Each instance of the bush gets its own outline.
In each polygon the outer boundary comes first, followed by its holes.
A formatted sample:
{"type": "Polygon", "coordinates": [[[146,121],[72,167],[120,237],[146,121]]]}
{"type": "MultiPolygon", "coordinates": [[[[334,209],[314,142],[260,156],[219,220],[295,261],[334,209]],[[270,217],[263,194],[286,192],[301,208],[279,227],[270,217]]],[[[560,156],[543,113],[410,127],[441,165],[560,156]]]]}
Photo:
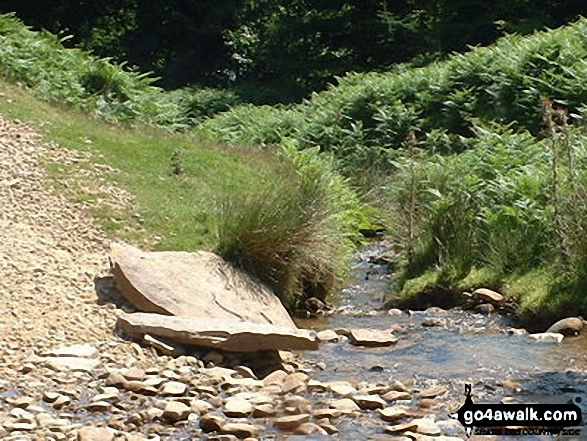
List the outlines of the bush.
{"type": "Polygon", "coordinates": [[[362,207],[346,181],[334,170],[332,162],[318,154],[316,149],[298,151],[292,143],[287,143],[280,153],[280,165],[272,176],[261,182],[252,182],[244,192],[231,197],[220,204],[219,215],[219,238],[218,253],[256,276],[274,290],[287,308],[292,309],[306,297],[314,296],[324,299],[344,276],[347,260],[352,247],[353,235],[362,219],[362,207]]]}

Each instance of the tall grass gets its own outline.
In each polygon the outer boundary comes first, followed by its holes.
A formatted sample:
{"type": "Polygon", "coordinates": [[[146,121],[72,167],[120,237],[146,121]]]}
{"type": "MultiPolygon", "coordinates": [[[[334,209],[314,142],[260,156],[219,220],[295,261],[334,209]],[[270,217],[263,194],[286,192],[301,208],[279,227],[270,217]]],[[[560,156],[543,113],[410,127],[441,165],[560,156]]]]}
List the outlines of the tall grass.
{"type": "Polygon", "coordinates": [[[272,175],[221,202],[219,213],[219,242],[217,250],[222,256],[254,274],[273,289],[287,307],[294,308],[302,299],[312,296],[325,299],[343,277],[353,245],[352,241],[362,219],[362,208],[358,199],[345,180],[334,170],[333,163],[313,149],[299,151],[290,143],[285,145],[280,154],[281,161],[279,174],[272,175]]]}

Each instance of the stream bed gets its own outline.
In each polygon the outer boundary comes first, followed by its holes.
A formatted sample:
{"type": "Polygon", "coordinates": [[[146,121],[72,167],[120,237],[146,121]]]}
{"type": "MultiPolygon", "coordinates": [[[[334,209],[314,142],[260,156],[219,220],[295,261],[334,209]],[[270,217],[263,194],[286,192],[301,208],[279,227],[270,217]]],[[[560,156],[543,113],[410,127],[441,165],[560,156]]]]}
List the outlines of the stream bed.
{"type": "MultiPolygon", "coordinates": [[[[425,311],[409,311],[395,316],[382,309],[384,295],[392,287],[392,280],[385,267],[369,263],[369,256],[377,255],[386,250],[381,245],[375,244],[362,249],[353,268],[350,284],[333,299],[335,310],[330,316],[297,320],[298,326],[317,330],[346,328],[395,329],[394,335],[400,339],[395,346],[383,348],[364,348],[351,345],[346,339],[338,343],[322,343],[319,351],[305,353],[304,357],[316,363],[324,363],[327,368],[312,375],[318,381],[364,381],[376,383],[388,383],[398,380],[417,390],[439,385],[446,387],[448,391],[431,409],[423,409],[415,397],[408,405],[420,410],[432,410],[438,421],[446,421],[445,435],[467,437],[455,420],[447,420],[448,414],[458,409],[464,401],[464,384],[472,384],[472,398],[477,403],[521,402],[534,403],[564,403],[570,400],[579,401],[585,415],[587,399],[587,335],[565,339],[561,344],[530,341],[525,335],[511,335],[506,331],[514,325],[507,319],[498,315],[486,316],[465,311],[430,308],[425,311]],[[422,320],[436,318],[446,323],[445,326],[423,327],[422,320]]],[[[393,439],[383,434],[384,423],[372,420],[355,419],[339,423],[340,439],[393,439]]],[[[528,440],[553,439],[552,436],[524,436],[528,440]]],[[[492,437],[477,436],[473,439],[515,439],[507,436],[492,437]]]]}

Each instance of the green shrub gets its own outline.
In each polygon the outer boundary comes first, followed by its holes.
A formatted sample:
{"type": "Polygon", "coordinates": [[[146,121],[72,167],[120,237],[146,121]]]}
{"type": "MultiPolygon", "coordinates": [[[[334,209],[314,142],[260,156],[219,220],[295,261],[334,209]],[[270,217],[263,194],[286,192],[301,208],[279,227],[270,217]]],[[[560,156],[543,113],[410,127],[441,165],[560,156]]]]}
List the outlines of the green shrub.
{"type": "Polygon", "coordinates": [[[280,164],[273,175],[260,182],[251,182],[244,192],[235,195],[221,202],[219,212],[219,238],[218,253],[256,276],[272,288],[288,308],[293,308],[306,297],[315,296],[323,299],[329,294],[343,276],[352,245],[353,235],[362,219],[362,207],[346,181],[334,170],[333,163],[313,149],[298,151],[292,143],[287,143],[280,154],[280,164]]]}

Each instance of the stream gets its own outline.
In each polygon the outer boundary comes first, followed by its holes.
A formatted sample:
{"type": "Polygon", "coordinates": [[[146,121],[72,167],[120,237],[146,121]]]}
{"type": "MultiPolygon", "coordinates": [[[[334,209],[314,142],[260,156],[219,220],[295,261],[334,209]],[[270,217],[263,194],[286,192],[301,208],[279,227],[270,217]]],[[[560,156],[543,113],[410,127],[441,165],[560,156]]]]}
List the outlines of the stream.
{"type": "MultiPolygon", "coordinates": [[[[416,390],[443,385],[448,391],[432,409],[437,421],[443,421],[444,435],[467,437],[457,421],[448,420],[448,414],[458,409],[464,401],[464,384],[472,384],[473,400],[477,403],[522,402],[533,403],[562,403],[580,398],[583,412],[587,411],[587,335],[566,339],[560,344],[529,341],[525,335],[509,335],[506,330],[514,324],[499,315],[486,316],[465,311],[430,308],[425,311],[409,311],[396,316],[382,310],[384,294],[391,289],[393,281],[385,267],[369,263],[369,258],[385,251],[383,245],[373,244],[360,251],[352,270],[351,282],[332,299],[335,309],[331,315],[314,319],[297,319],[298,326],[317,330],[346,328],[397,329],[393,334],[400,339],[395,346],[383,348],[364,348],[351,345],[346,339],[338,343],[322,343],[320,351],[304,353],[304,357],[316,363],[325,363],[326,367],[323,371],[315,373],[314,378],[320,381],[365,381],[373,383],[389,383],[398,379],[416,390]],[[445,321],[447,326],[423,327],[422,321],[428,318],[436,318],[445,321]]],[[[338,423],[341,439],[392,439],[383,434],[384,421],[355,419],[338,423]]],[[[552,436],[524,436],[528,440],[554,439],[552,436]]],[[[427,410],[420,407],[416,397],[408,404],[416,410],[427,410]]],[[[494,436],[485,439],[515,439],[520,437],[494,436]]]]}

